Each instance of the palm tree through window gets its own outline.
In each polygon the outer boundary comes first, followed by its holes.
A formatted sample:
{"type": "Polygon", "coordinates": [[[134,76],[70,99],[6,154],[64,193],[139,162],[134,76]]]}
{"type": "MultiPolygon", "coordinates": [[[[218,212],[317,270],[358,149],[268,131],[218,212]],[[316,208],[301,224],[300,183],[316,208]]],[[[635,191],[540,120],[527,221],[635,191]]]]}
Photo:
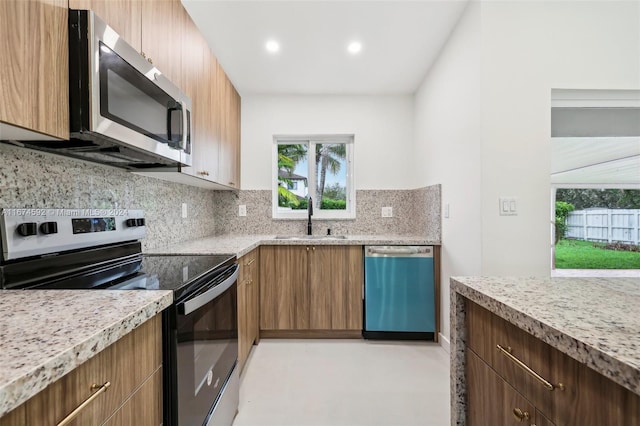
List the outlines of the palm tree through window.
{"type": "Polygon", "coordinates": [[[276,144],[277,161],[275,165],[277,192],[277,208],[273,210],[277,217],[305,217],[308,206],[308,199],[312,197],[314,205],[314,216],[321,218],[353,217],[353,195],[351,147],[352,136],[334,136],[330,137],[302,138],[286,137],[275,138],[276,144]]]}

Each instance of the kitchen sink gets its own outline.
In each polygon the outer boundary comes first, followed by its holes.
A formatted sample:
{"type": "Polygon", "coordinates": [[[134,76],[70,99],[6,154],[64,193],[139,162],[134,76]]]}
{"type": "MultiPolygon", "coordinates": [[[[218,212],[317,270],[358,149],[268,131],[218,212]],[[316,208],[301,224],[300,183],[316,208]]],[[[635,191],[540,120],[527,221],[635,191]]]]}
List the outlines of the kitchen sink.
{"type": "Polygon", "coordinates": [[[347,237],[343,235],[309,235],[297,236],[288,235],[284,236],[276,236],[275,239],[280,240],[319,240],[346,239],[347,237]]]}

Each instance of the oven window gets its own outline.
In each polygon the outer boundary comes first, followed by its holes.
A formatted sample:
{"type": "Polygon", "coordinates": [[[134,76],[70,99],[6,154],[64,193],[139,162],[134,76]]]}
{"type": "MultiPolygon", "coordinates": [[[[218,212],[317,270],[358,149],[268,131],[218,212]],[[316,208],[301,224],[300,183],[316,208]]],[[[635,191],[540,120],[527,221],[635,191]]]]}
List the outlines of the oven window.
{"type": "Polygon", "coordinates": [[[237,359],[237,286],[235,284],[224,293],[190,314],[177,316],[177,376],[178,416],[179,424],[202,424],[215,402],[237,359]]]}

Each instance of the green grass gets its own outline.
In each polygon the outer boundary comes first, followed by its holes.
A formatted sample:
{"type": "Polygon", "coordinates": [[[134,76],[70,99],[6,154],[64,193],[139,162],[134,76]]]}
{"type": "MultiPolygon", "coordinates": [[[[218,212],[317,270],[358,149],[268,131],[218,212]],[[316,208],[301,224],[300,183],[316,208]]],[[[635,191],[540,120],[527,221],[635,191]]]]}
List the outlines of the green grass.
{"type": "Polygon", "coordinates": [[[571,240],[563,240],[559,241],[556,246],[555,253],[556,258],[555,263],[557,269],[640,269],[640,252],[635,252],[611,250],[604,249],[599,247],[602,244],[587,241],[571,240]]]}

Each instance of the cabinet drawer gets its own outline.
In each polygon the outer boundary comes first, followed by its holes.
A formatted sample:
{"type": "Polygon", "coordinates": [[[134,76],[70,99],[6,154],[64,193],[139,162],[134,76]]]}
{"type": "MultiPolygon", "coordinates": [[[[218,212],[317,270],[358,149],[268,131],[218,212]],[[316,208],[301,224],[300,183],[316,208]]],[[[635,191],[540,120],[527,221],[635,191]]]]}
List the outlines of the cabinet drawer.
{"type": "MultiPolygon", "coordinates": [[[[467,422],[468,426],[508,425],[536,425],[536,408],[528,400],[499,376],[483,361],[473,351],[467,351],[466,359],[467,365],[467,391],[468,405],[467,422]]],[[[550,423],[540,423],[544,425],[553,425],[550,423]]]]}
{"type": "Polygon", "coordinates": [[[71,424],[76,425],[100,425],[108,418],[127,400],[134,390],[138,387],[161,366],[162,359],[161,344],[161,315],[157,315],[142,325],[42,391],[25,403],[27,424],[55,425],[91,396],[96,391],[91,388],[93,384],[101,385],[109,381],[110,387],[99,395],[83,409],[71,424]]]}
{"type": "Polygon", "coordinates": [[[611,425],[640,426],[640,397],[617,384],[592,369],[561,352],[521,329],[474,303],[466,300],[467,324],[467,347],[494,369],[497,374],[534,404],[539,412],[558,425],[611,425]],[[554,387],[550,391],[544,380],[554,387]]]}
{"type": "Polygon", "coordinates": [[[162,369],[158,368],[154,374],[145,381],[142,385],[125,403],[105,424],[107,426],[157,426],[162,424],[163,407],[162,404],[162,369]]]}

